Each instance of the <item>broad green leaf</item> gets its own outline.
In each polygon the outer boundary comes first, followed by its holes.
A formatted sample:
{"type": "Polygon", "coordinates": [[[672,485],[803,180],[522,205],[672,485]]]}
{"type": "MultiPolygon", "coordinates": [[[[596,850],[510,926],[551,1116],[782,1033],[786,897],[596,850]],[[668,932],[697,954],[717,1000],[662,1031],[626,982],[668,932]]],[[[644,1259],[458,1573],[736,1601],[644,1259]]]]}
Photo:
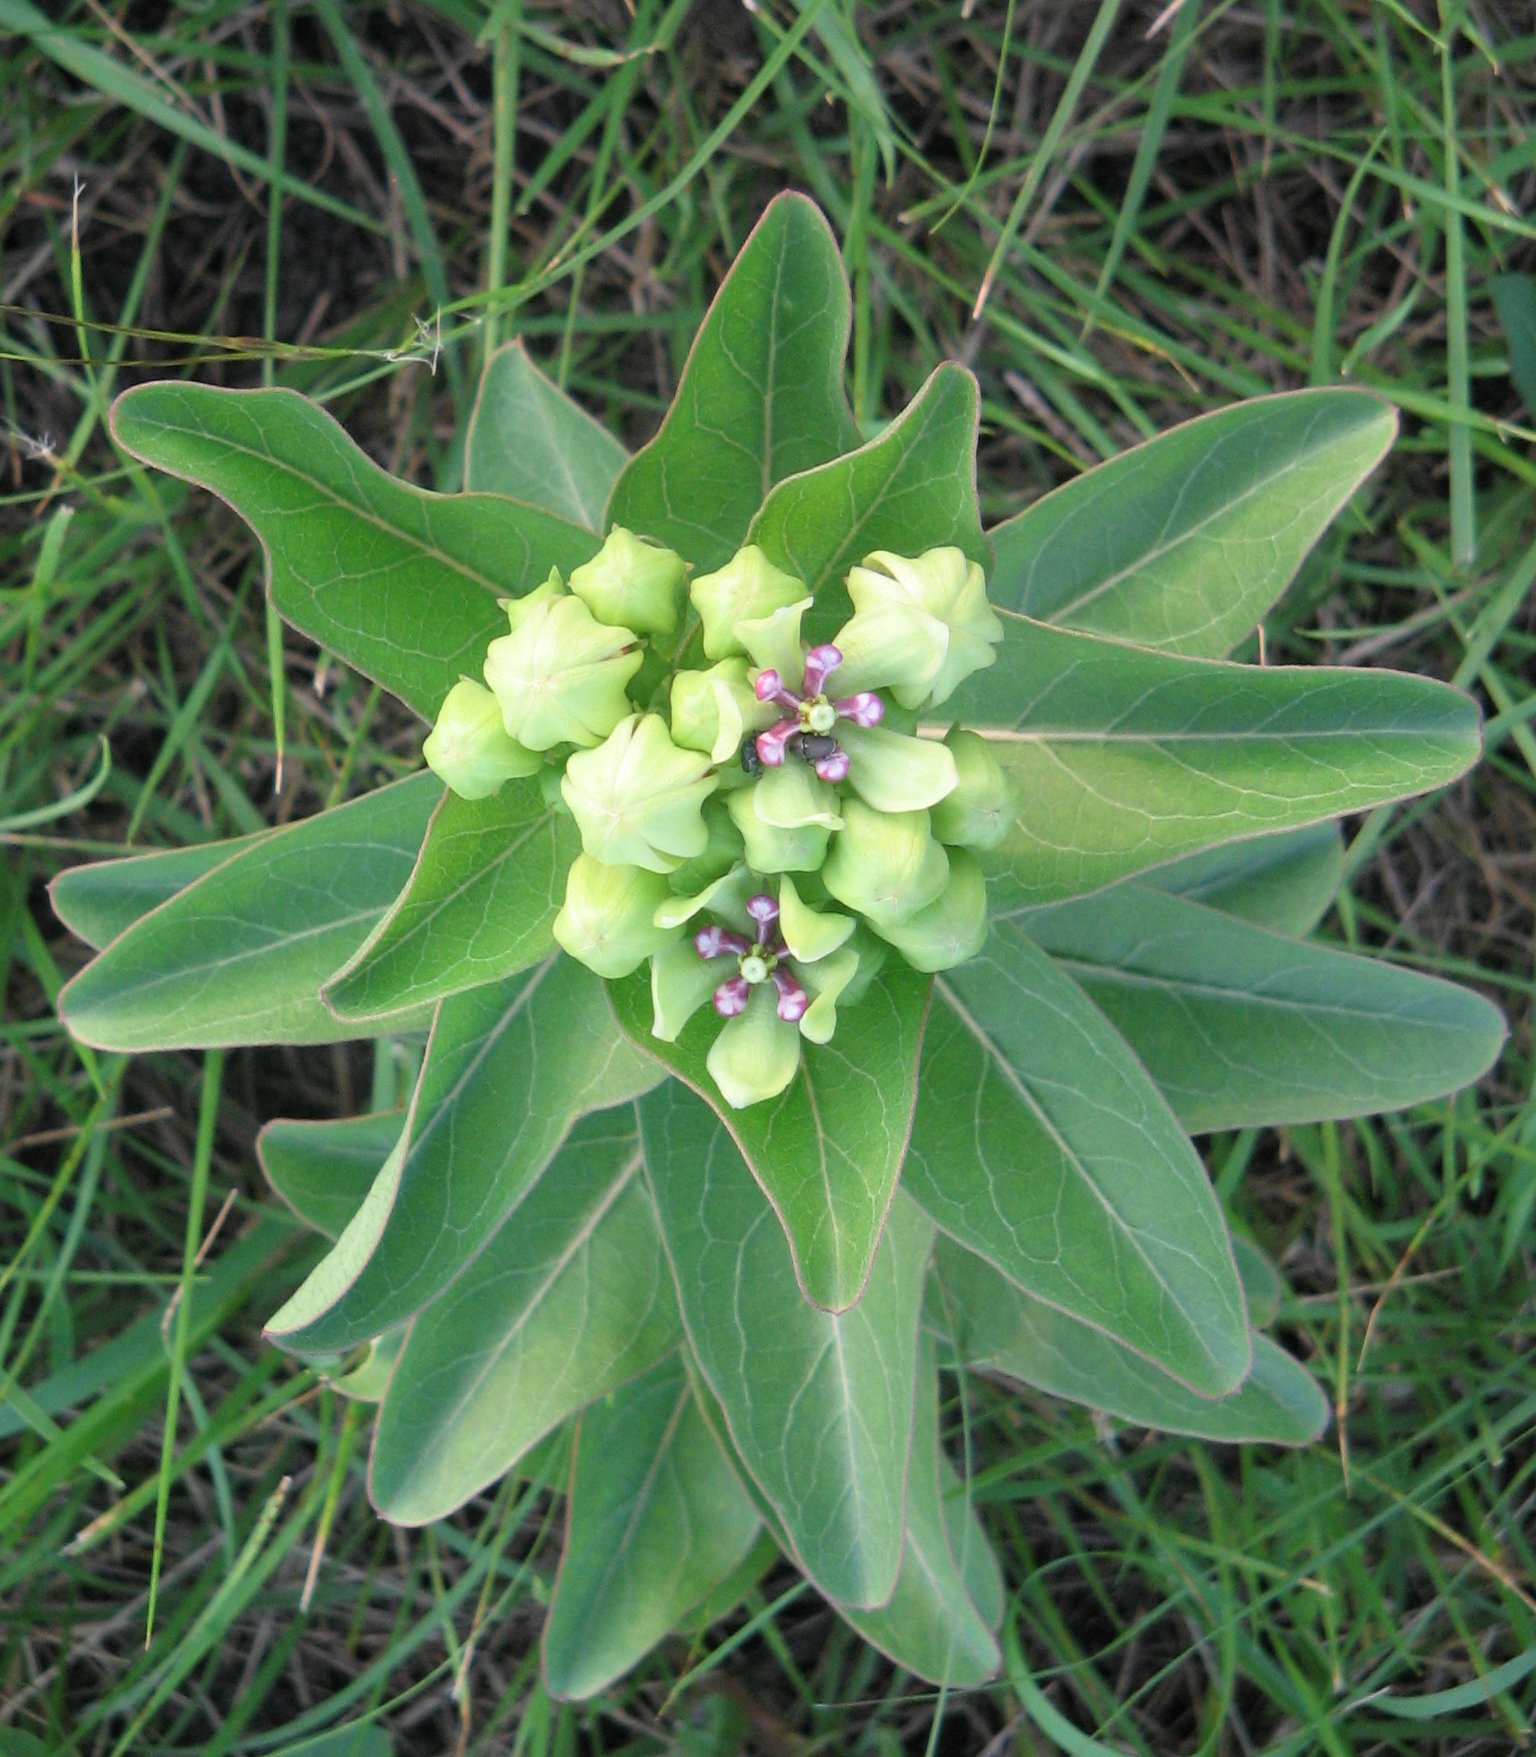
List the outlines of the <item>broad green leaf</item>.
{"type": "Polygon", "coordinates": [[[716,1441],[699,1408],[681,1360],[674,1354],[642,1376],[589,1406],[579,1419],[564,1552],[543,1636],[544,1676],[552,1696],[576,1699],[594,1695],[627,1671],[744,1561],[761,1527],[754,1505],[716,1441]]]}
{"type": "Polygon", "coordinates": [[[1003,614],[1007,633],[996,665],[968,679],[946,706],[946,716],[983,731],[1019,789],[1020,807],[1015,829],[989,860],[989,870],[1006,876],[997,900],[1005,906],[1056,901],[1214,845],[1323,820],[1440,786],[1465,770],[1479,753],[1478,711],[1470,697],[1433,681],[1396,672],[1247,666],[1159,653],[1003,614]]]}
{"type": "Polygon", "coordinates": [[[615,1026],[599,980],[569,958],[555,955],[513,980],[451,997],[441,1004],[410,1109],[405,1152],[397,1158],[331,1252],[271,1321],[267,1330],[285,1348],[308,1355],[351,1347],[413,1315],[464,1272],[539,1180],[576,1116],[631,1097],[656,1078],[655,1064],[635,1053],[615,1026]]]}
{"type": "Polygon", "coordinates": [[[56,914],[74,934],[96,949],[101,949],[151,911],[220,865],[270,837],[275,831],[265,830],[249,835],[177,849],[155,851],[71,867],[56,876],[50,884],[50,898],[56,914]]]}
{"type": "Polygon", "coordinates": [[[552,948],[551,926],[563,898],[565,874],[580,844],[571,818],[547,805],[537,776],[509,782],[492,798],[470,801],[446,792],[428,827],[418,861],[398,899],[348,965],[327,983],[324,999],[340,1019],[362,1021],[512,975],[543,958],[552,948]]]}
{"type": "Polygon", "coordinates": [[[1326,821],[1292,830],[1218,846],[1148,872],[1146,883],[1250,921],[1273,932],[1301,937],[1312,931],[1334,901],[1343,877],[1343,842],[1338,823],[1326,821]]]}
{"type": "Polygon", "coordinates": [[[408,1325],[400,1325],[389,1330],[367,1343],[360,1359],[353,1361],[341,1372],[326,1372],[326,1378],[332,1388],[354,1401],[379,1405],[385,1397],[408,1332],[408,1325]]]}
{"type": "Polygon", "coordinates": [[[1351,1117],[1415,1104],[1464,1086],[1491,1065],[1505,1036],[1499,1011],[1469,989],[1324,945],[1284,938],[1194,902],[1135,884],[1017,917],[1018,925],[1076,980],[1129,1043],[1188,1130],[1195,1131],[1351,1117]]]}
{"type": "Polygon", "coordinates": [[[394,1523],[416,1525],[444,1516],[510,1469],[537,1441],[576,1411],[647,1368],[678,1345],[679,1331],[674,1296],[662,1255],[652,1201],[637,1174],[640,1162],[632,1109],[627,1107],[586,1118],[574,1128],[551,1168],[455,1283],[414,1319],[378,1419],[370,1469],[370,1493],[379,1511],[394,1523]]]}
{"type": "MultiPolygon", "coordinates": [[[[338,1022],[320,1000],[321,984],[356,950],[406,881],[442,785],[426,772],[257,839],[155,908],[112,942],[63,992],[59,1005],[70,1030],[85,1042],[107,1049],[205,1048],[259,1042],[309,1043],[342,1040],[365,1033],[338,1022]]],[[[388,1021],[393,1030],[425,1023],[426,1013],[411,1010],[388,1021]]]]}
{"type": "Polygon", "coordinates": [[[1392,443],[1397,423],[1392,405],[1363,390],[1324,388],[1256,399],[1192,420],[1094,468],[991,531],[996,563],[989,585],[994,602],[1036,618],[1149,646],[1199,656],[1224,655],[1253,627],[1286,588],[1311,546],[1392,443]]]}
{"type": "Polygon", "coordinates": [[[1264,1329],[1274,1325],[1286,1290],[1281,1275],[1269,1257],[1259,1246],[1239,1232],[1233,1231],[1231,1235],[1235,1260],[1242,1284],[1251,1322],[1255,1329],[1264,1329]]]}
{"type": "Polygon", "coordinates": [[[849,569],[877,549],[914,557],[935,546],[954,545],[985,565],[989,551],[980,526],[975,477],[978,394],[975,378],[962,367],[945,363],[933,373],[910,404],[877,438],[857,450],[781,483],[772,492],[753,521],[749,535],[776,564],[804,581],[819,601],[805,628],[809,639],[823,639],[835,631],[852,611],[843,582],[849,569]]]}
{"type": "Polygon", "coordinates": [[[701,1009],[671,1045],[651,1036],[652,1009],[648,979],[641,974],[611,986],[616,1017],[630,1038],[693,1088],[715,1109],[785,1230],[797,1279],[807,1300],[831,1312],[854,1305],[865,1286],[906,1150],[916,1096],[918,1055],[929,998],[929,978],[895,967],[882,974],[857,1006],[840,1012],[836,1034],[826,1046],[802,1041],[800,1073],[780,1097],[738,1110],[724,1104],[704,1064],[721,1022],[710,1008],[701,1009]]]}
{"type": "Polygon", "coordinates": [[[398,1143],[405,1127],[406,1113],[403,1109],[332,1120],[277,1119],[268,1123],[257,1136],[256,1148],[259,1165],[271,1186],[306,1225],[333,1238],[339,1237],[364,1201],[381,1167],[398,1143]]]}
{"type": "Polygon", "coordinates": [[[1220,1399],[1203,1398],[1108,1337],[1024,1292],[975,1255],[942,1238],[934,1258],[939,1297],[930,1299],[929,1310],[938,1333],[950,1341],[960,1359],[973,1366],[1004,1373],[1047,1392],[1140,1425],[1217,1440],[1303,1445],[1315,1440],[1327,1424],[1326,1398],[1312,1375],[1264,1335],[1255,1336],[1252,1369],[1238,1389],[1220,1399]]]}
{"type": "Polygon", "coordinates": [[[606,520],[667,542],[702,571],[722,567],[743,541],[750,522],[775,482],[814,467],[859,443],[843,387],[843,364],[850,322],[850,295],[836,244],[819,209],[803,197],[787,193],[771,203],[728,272],[696,336],[672,405],[655,438],[629,461],[615,485],[606,520]]]}
{"type": "Polygon", "coordinates": [[[143,460],[218,494],[256,531],[266,555],[271,599],[283,618],[431,719],[460,675],[479,675],[486,645],[507,626],[497,598],[521,595],[542,582],[552,566],[567,570],[589,558],[597,545],[591,533],[546,511],[492,494],[433,494],[391,477],[363,453],[329,415],[299,394],[281,389],[233,390],[165,381],[129,389],[114,404],[113,431],[121,446],[143,460]]]}
{"type": "Polygon", "coordinates": [[[1024,1290],[1118,1341],[1206,1396],[1221,1395],[1238,1385],[1251,1364],[1248,1325],[1225,1225],[1194,1147],[1145,1071],[1088,998],[1014,923],[998,923],[980,956],[939,976],[924,1049],[918,1106],[903,1185],[945,1232],[984,1256],[1024,1290]]]}
{"type": "Polygon", "coordinates": [[[852,1310],[833,1315],[806,1302],[798,1288],[784,1237],[734,1144],[707,1105],[675,1081],[648,1093],[639,1106],[647,1177],[656,1201],[690,1348],[710,1393],[720,1406],[733,1448],[783,1527],[794,1558],[822,1592],[848,1605],[873,1607],[893,1591],[901,1556],[906,1474],[913,1415],[917,1309],[932,1232],[909,1204],[897,1204],[888,1220],[863,1297],[852,1310]]]}
{"type": "Polygon", "coordinates": [[[620,442],[555,384],[532,361],[519,340],[497,350],[485,368],[466,434],[465,488],[511,497],[595,532],[601,529],[603,511],[615,480],[628,455],[620,442]]]}
{"type": "Polygon", "coordinates": [[[920,1352],[904,1549],[896,1587],[888,1603],[876,1610],[845,1609],[842,1613],[857,1631],[908,1671],[939,1684],[968,1689],[984,1683],[998,1671],[1002,1659],[991,1627],[968,1588],[968,1578],[983,1575],[990,1609],[1000,1597],[997,1565],[966,1495],[957,1486],[940,1444],[937,1370],[932,1342],[925,1337],[920,1352]]]}

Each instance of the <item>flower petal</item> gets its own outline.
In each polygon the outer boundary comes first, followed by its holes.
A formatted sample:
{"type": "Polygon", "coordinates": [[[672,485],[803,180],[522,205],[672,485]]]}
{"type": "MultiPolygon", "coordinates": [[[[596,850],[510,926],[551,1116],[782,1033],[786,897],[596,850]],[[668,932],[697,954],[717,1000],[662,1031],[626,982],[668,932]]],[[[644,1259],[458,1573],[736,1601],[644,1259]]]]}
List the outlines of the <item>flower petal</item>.
{"type": "Polygon", "coordinates": [[[778,1017],[772,985],[763,984],[753,991],[745,1012],[725,1022],[708,1054],[706,1065],[728,1106],[739,1109],[777,1096],[792,1082],[800,1063],[800,1028],[778,1017]]]}
{"type": "Polygon", "coordinates": [[[879,726],[867,727],[849,724],[840,728],[839,736],[851,760],[848,783],[863,801],[877,810],[891,812],[923,810],[936,804],[956,788],[958,777],[954,755],[944,744],[898,733],[879,726]]]}

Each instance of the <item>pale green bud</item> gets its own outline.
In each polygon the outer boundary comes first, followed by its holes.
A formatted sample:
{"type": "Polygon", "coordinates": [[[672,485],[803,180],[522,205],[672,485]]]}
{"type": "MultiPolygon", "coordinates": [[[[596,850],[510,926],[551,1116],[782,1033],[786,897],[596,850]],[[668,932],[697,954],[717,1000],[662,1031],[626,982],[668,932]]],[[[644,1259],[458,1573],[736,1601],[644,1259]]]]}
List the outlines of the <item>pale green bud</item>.
{"type": "Polygon", "coordinates": [[[477,800],[494,795],[506,780],[535,773],[544,763],[539,753],[526,749],[507,734],[496,698],[489,689],[470,679],[463,679],[448,692],[433,728],[422,745],[426,763],[453,792],[466,799],[477,800]]]}
{"type": "Polygon", "coordinates": [[[507,618],[509,629],[515,631],[526,618],[551,599],[565,594],[565,587],[558,569],[552,569],[543,584],[521,597],[501,600],[501,606],[507,618]]]}
{"type": "Polygon", "coordinates": [[[957,787],[932,808],[933,831],[942,842],[986,850],[997,846],[1014,826],[1018,807],[1018,790],[999,763],[990,741],[972,731],[953,727],[944,741],[956,760],[957,787]]]}
{"type": "Polygon", "coordinates": [[[798,684],[803,674],[804,654],[801,637],[801,625],[804,614],[813,604],[811,597],[803,597],[760,618],[743,621],[737,627],[738,638],[753,662],[753,670],[774,669],[793,686],[798,684]]]}
{"type": "Polygon", "coordinates": [[[936,899],[948,880],[948,861],[943,848],[932,838],[927,811],[889,813],[877,811],[854,798],[843,802],[844,828],[837,836],[820,876],[829,893],[845,906],[869,918],[882,932],[888,923],[904,921],[936,899]]]}
{"type": "Polygon", "coordinates": [[[840,801],[832,786],[819,778],[807,764],[795,760],[765,771],[751,789],[756,815],[762,823],[781,829],[792,830],[814,825],[829,830],[841,829],[840,801]]]}
{"type": "Polygon", "coordinates": [[[586,852],[608,865],[638,865],[651,872],[670,873],[704,851],[709,838],[701,807],[718,780],[705,757],[674,744],[660,715],[635,713],[620,722],[596,750],[576,752],[568,759],[561,791],[576,820],[586,852]]]}
{"type": "Polygon", "coordinates": [[[798,1026],[778,1018],[771,983],[755,986],[744,1012],[726,1021],[713,1042],[705,1063],[727,1104],[738,1109],[778,1096],[792,1081],[799,1067],[801,1033],[798,1026]]]}
{"type": "Polygon", "coordinates": [[[621,526],[611,531],[596,555],[571,573],[568,587],[584,602],[598,622],[651,635],[670,635],[678,626],[686,569],[683,559],[673,551],[638,536],[621,526]]]}
{"type": "Polygon", "coordinates": [[[757,800],[768,777],[758,782],[725,795],[726,807],[744,843],[746,865],[754,871],[763,874],[819,870],[826,856],[831,830],[824,824],[813,821],[798,827],[788,827],[767,823],[758,812],[757,800]]]}
{"type": "Polygon", "coordinates": [[[683,895],[699,891],[741,863],[744,857],[742,838],[728,812],[722,796],[718,791],[705,801],[703,809],[707,838],[704,848],[698,855],[690,856],[670,877],[673,892],[683,895]]]}
{"type": "Polygon", "coordinates": [[[569,870],[564,903],[552,926],[553,937],[564,950],[602,977],[611,979],[628,975],[677,937],[677,929],[657,927],[654,918],[656,910],[671,897],[665,877],[633,866],[607,866],[583,852],[577,855],[569,870]]]}
{"type": "Polygon", "coordinates": [[[702,620],[703,648],[711,660],[746,653],[738,633],[740,623],[765,617],[806,597],[806,584],[772,565],[757,545],[744,546],[723,569],[693,579],[689,595],[702,620]]]}
{"type": "Polygon", "coordinates": [[[941,743],[906,735],[881,725],[862,727],[848,721],[839,721],[836,734],[851,760],[847,782],[866,804],[880,811],[903,811],[928,809],[946,797],[958,783],[953,754],[941,743]]]}
{"type": "Polygon", "coordinates": [[[848,574],[847,587],[856,614],[834,638],[844,657],[838,686],[845,691],[888,688],[901,706],[912,708],[944,702],[964,678],[996,661],[995,645],[1003,638],[1003,626],[987,602],[983,570],[955,546],[932,549],[914,559],[876,551],[848,574]]]}
{"type": "Polygon", "coordinates": [[[624,688],[643,660],[640,650],[624,651],[636,639],[631,630],[600,625],[580,599],[541,588],[537,594],[508,604],[508,614],[518,613],[512,632],[489,643],[483,674],[499,704],[508,734],[530,749],[545,750],[565,742],[588,748],[598,745],[632,709],[624,688]]]}
{"type": "Polygon", "coordinates": [[[669,715],[673,740],[680,745],[706,753],[718,764],[737,759],[747,731],[764,731],[779,715],[774,705],[760,702],[748,681],[749,664],[743,656],[724,659],[706,670],[681,670],[672,681],[669,715]]]}
{"type": "Polygon", "coordinates": [[[879,922],[879,931],[918,971],[933,972],[953,967],[978,954],[989,932],[984,874],[975,856],[962,848],[949,851],[949,882],[933,902],[901,922],[879,922]]]}

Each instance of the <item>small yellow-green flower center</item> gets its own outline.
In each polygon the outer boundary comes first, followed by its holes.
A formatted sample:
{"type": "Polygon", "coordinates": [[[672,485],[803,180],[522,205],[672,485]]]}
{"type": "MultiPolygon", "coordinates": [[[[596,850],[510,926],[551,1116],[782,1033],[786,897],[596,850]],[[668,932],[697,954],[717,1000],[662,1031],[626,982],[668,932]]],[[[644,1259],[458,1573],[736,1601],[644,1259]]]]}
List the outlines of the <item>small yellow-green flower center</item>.
{"type": "Polygon", "coordinates": [[[803,705],[800,717],[806,730],[815,734],[825,734],[831,732],[836,725],[837,717],[836,709],[823,695],[812,698],[803,705]]]}
{"type": "Polygon", "coordinates": [[[742,956],[739,966],[741,977],[750,984],[754,985],[766,981],[771,971],[771,962],[755,947],[754,950],[742,956]]]}

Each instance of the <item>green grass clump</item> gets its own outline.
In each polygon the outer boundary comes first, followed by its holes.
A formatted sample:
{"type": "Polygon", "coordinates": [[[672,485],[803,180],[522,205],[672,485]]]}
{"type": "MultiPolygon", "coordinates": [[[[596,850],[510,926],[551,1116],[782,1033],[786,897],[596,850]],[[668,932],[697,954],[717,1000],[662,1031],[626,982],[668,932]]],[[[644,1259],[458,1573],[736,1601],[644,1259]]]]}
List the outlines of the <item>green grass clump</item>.
{"type": "Polygon", "coordinates": [[[1531,1269],[1536,1147],[1530,1014],[1536,779],[1532,380],[1536,380],[1536,35],[1516,5],[1279,3],[858,5],[839,0],[493,7],[482,0],[144,7],[0,0],[0,289],[9,467],[0,491],[0,1168],[0,1752],[425,1753],[1035,1751],[1447,1757],[1528,1749],[1536,1686],[1531,1269]],[[956,1385],[946,1415],[1010,1574],[1008,1673],[991,1691],[938,1699],[857,1642],[795,1578],[770,1575],[745,1614],[675,1643],[600,1704],[552,1704],[538,1684],[536,1643],[561,1517],[549,1491],[505,1486],[456,1518],[414,1533],[382,1528],[365,1503],[366,1413],[260,1343],[259,1324],[303,1272],[310,1247],[261,1189],[251,1144],[262,1119],[393,1106],[410,1087],[407,1052],[279,1051],[123,1060],[70,1044],[51,1003],[83,952],[50,913],[43,885],[61,866],[128,847],[182,847],[304,815],[417,765],[419,729],[398,707],[270,619],[244,529],[208,498],[126,465],[105,432],[111,396],[153,375],[292,385],[324,400],[392,471],[447,489],[480,362],[511,334],[631,444],[649,436],[711,290],[767,198],[788,185],[817,197],[843,240],[855,292],[851,396],[866,429],[947,357],[972,365],[984,387],[983,500],[993,518],[1172,421],[1262,391],[1343,380],[1379,388],[1405,410],[1405,438],[1316,553],[1266,631],[1267,653],[1390,664],[1458,680],[1488,711],[1488,761],[1452,792],[1358,824],[1332,934],[1483,986],[1515,1022],[1509,1053],[1481,1089],[1401,1118],[1210,1140],[1218,1188],[1295,1286],[1279,1321],[1336,1395],[1336,1430],[1307,1453],[1235,1452],[1100,1426],[1081,1412],[984,1382],[956,1385]]]}

